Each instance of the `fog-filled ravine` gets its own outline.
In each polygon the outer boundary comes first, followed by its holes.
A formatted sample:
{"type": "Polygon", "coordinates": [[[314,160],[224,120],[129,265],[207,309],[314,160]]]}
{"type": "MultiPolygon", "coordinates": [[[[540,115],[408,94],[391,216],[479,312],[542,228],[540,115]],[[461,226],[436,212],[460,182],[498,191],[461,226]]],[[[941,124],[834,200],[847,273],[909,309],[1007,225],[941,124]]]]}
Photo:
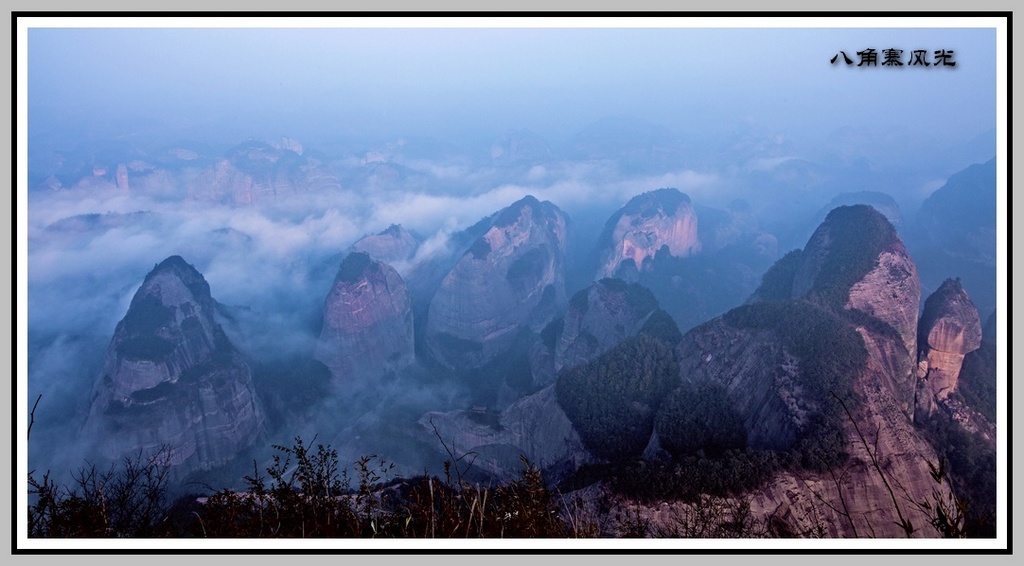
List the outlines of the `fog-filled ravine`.
{"type": "MultiPolygon", "coordinates": [[[[948,536],[922,503],[957,496],[974,502],[963,520],[973,536],[993,536],[995,525],[996,362],[997,262],[994,83],[947,93],[970,109],[942,124],[897,113],[866,121],[873,109],[843,106],[854,70],[832,67],[820,31],[662,30],[419,30],[239,30],[211,33],[154,29],[150,55],[125,54],[124,71],[104,81],[69,69],[86,61],[103,70],[109,49],[151,37],[136,30],[35,30],[29,36],[30,89],[25,233],[28,372],[19,395],[33,409],[28,466],[70,483],[84,461],[106,466],[137,454],[165,453],[172,497],[210,496],[216,489],[245,490],[245,475],[267,468],[294,439],[334,447],[344,468],[370,454],[394,464],[387,479],[449,474],[453,460],[461,479],[490,486],[517,478],[528,460],[550,488],[593,504],[612,493],[618,509],[672,533],[662,505],[692,505],[703,496],[734,498],[774,536],[948,536]],[[736,76],[682,57],[676,68],[654,49],[679,41],[742,39],[754,42],[805,39],[805,68],[773,79],[729,48],[720,57],[739,66],[736,76]],[[534,68],[521,53],[487,62],[496,46],[531,38],[527,53],[552,59],[534,68]],[[243,48],[269,38],[290,40],[260,64],[243,48]],[[172,72],[165,66],[208,44],[227,48],[172,72]],[[356,46],[345,61],[313,60],[315,50],[356,46]],[[56,55],[61,44],[86,39],[85,53],[56,55]],[[948,480],[937,482],[930,465],[948,461],[948,480]],[[224,88],[200,93],[219,68],[224,88]],[[742,81],[762,80],[763,91],[753,98],[742,81]],[[683,79],[678,72],[721,78],[720,83],[683,79]],[[395,49],[424,40],[424,54],[395,49]],[[78,82],[75,102],[59,86],[78,82]],[[653,46],[634,45],[647,32],[653,46]]],[[[860,72],[856,88],[921,92],[986,71],[972,68],[990,37],[959,29],[954,37],[961,68],[892,77],[860,72]]],[[[894,30],[894,38],[948,48],[946,35],[932,30],[894,30]]],[[[633,532],[619,519],[591,534],[611,537],[633,532]]],[[[859,45],[889,35],[843,30],[842,37],[859,45]]]]}

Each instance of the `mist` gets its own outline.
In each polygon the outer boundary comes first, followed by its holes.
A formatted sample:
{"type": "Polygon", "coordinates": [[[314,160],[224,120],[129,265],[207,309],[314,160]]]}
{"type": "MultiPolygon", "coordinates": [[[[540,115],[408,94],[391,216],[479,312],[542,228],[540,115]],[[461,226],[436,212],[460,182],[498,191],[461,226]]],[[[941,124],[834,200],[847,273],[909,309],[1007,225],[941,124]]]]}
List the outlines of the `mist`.
{"type": "MultiPolygon", "coordinates": [[[[43,397],[37,425],[40,462],[70,470],[79,454],[58,444],[84,417],[105,348],[147,273],[167,256],[180,255],[203,274],[222,310],[222,322],[233,343],[256,364],[270,365],[308,356],[319,333],[323,305],[343,255],[356,240],[398,224],[422,236],[416,256],[393,265],[402,276],[449,250],[452,236],[528,194],[555,204],[572,219],[578,253],[589,253],[609,216],[637,194],[663,187],[677,188],[702,207],[725,209],[738,200],[750,206],[764,230],[778,237],[778,257],[806,241],[822,208],[843,192],[881,191],[895,199],[909,227],[918,208],[951,174],[996,156],[995,32],[988,29],[753,29],[393,28],[139,29],[34,27],[28,30],[27,179],[18,196],[29,204],[22,235],[27,241],[29,367],[22,398],[43,397]],[[205,183],[232,149],[251,139],[298,150],[304,168],[329,173],[333,188],[303,191],[247,203],[207,193],[205,183]],[[955,50],[956,67],[889,69],[828,63],[841,50],[851,56],[864,48],[915,50],[955,50]],[[118,186],[115,168],[126,163],[131,190],[118,186]]],[[[334,400],[312,410],[284,436],[331,429],[335,441],[347,430],[373,430],[374,407],[334,400]]],[[[403,389],[401,402],[410,407],[460,407],[469,401],[456,388],[423,386],[403,389]]],[[[366,438],[344,447],[356,456],[375,439],[366,438]]]]}

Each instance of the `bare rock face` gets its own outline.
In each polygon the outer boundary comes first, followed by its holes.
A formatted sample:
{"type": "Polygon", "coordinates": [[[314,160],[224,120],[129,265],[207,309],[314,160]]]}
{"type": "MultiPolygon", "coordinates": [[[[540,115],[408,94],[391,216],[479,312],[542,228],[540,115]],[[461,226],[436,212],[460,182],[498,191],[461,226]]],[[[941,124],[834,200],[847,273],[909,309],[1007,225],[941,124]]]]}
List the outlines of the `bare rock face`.
{"type": "Polygon", "coordinates": [[[879,254],[874,268],[850,288],[846,309],[856,309],[892,326],[899,334],[906,351],[913,353],[916,349],[916,330],[921,289],[915,264],[901,242],[896,241],[879,254]]]}
{"type": "Polygon", "coordinates": [[[475,240],[444,278],[429,304],[425,341],[427,348],[438,362],[447,367],[463,369],[480,367],[512,343],[520,329],[527,328],[538,333],[565,304],[564,261],[568,219],[558,208],[549,202],[540,202],[532,197],[526,197],[497,214],[487,231],[475,240]]]}
{"type": "Polygon", "coordinates": [[[322,330],[313,356],[329,368],[336,383],[350,385],[363,385],[366,379],[378,378],[389,372],[405,368],[413,362],[414,355],[412,307],[406,287],[398,273],[390,265],[371,259],[367,253],[357,252],[348,255],[342,263],[325,303],[322,330]]]}
{"type": "Polygon", "coordinates": [[[636,284],[626,283],[621,280],[605,278],[574,295],[565,314],[561,333],[556,343],[554,360],[555,372],[587,362],[594,359],[629,337],[636,335],[653,312],[658,309],[658,303],[650,291],[636,284]]]}
{"type": "Polygon", "coordinates": [[[688,257],[701,251],[697,218],[688,196],[675,189],[666,188],[652,191],[634,197],[607,222],[599,241],[597,278],[618,277],[622,267],[643,271],[647,262],[652,260],[664,246],[672,257],[688,257]]]}
{"type": "Polygon", "coordinates": [[[512,479],[522,469],[521,456],[548,473],[548,479],[553,480],[575,469],[592,458],[583,445],[571,422],[558,403],[555,387],[551,385],[517,401],[500,413],[492,412],[481,408],[443,413],[427,413],[418,421],[429,438],[440,437],[455,453],[456,458],[471,454],[475,459],[473,465],[486,474],[498,478],[512,479]]]}
{"type": "Polygon", "coordinates": [[[215,305],[203,276],[178,256],[171,256],[151,271],[136,294],[124,319],[118,324],[103,363],[103,369],[94,387],[92,404],[86,430],[97,440],[101,454],[112,459],[139,452],[153,453],[167,446],[174,471],[182,474],[223,464],[256,441],[264,433],[264,413],[253,387],[250,368],[228,340],[214,316],[215,305]]]}
{"type": "Polygon", "coordinates": [[[374,259],[393,265],[397,263],[412,260],[421,242],[411,233],[399,225],[392,225],[388,228],[377,234],[363,237],[352,245],[352,251],[365,253],[374,259]]]}
{"type": "Polygon", "coordinates": [[[938,290],[926,299],[920,325],[918,363],[919,371],[922,381],[919,385],[918,398],[918,411],[932,412],[936,402],[944,402],[956,388],[965,355],[981,347],[982,341],[982,328],[978,312],[958,279],[947,279],[938,290]]]}
{"type": "Polygon", "coordinates": [[[311,157],[302,155],[301,147],[294,144],[274,145],[258,141],[249,141],[235,147],[212,166],[198,175],[189,190],[190,196],[195,199],[238,204],[247,204],[321,190],[335,190],[340,188],[338,181],[321,162],[311,157]]]}

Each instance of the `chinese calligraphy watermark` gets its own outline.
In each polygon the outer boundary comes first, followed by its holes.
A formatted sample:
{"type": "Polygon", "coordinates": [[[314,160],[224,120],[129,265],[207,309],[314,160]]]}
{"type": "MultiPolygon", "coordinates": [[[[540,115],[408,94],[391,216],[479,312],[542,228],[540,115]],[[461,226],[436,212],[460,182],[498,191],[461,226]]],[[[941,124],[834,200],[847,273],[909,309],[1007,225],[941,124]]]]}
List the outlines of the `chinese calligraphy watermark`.
{"type": "Polygon", "coordinates": [[[933,59],[929,60],[929,51],[924,49],[917,49],[910,51],[904,64],[904,50],[892,47],[879,51],[874,48],[870,48],[854,52],[859,59],[857,62],[844,51],[840,51],[830,58],[830,63],[834,65],[841,62],[848,66],[865,67],[887,67],[891,68],[900,67],[944,67],[953,68],[958,64],[954,59],[954,50],[950,49],[934,50],[931,54],[933,59]],[[878,61],[881,54],[881,62],[878,61]]]}

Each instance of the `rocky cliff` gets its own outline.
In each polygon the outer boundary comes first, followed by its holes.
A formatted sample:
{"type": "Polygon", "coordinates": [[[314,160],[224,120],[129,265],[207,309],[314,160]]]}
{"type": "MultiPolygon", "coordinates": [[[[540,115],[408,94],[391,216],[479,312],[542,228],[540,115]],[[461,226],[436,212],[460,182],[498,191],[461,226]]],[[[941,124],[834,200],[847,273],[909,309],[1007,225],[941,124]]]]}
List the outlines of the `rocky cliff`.
{"type": "Polygon", "coordinates": [[[367,253],[373,259],[393,265],[400,262],[406,262],[412,259],[420,244],[420,240],[414,235],[400,225],[391,225],[382,232],[361,238],[352,245],[351,251],[367,253]]]}
{"type": "Polygon", "coordinates": [[[389,265],[373,259],[367,253],[355,252],[348,255],[341,264],[325,303],[322,329],[313,355],[331,370],[334,381],[344,387],[365,385],[367,379],[378,378],[391,371],[397,371],[411,364],[414,358],[413,317],[411,302],[405,285],[398,273],[389,265]]]}
{"type": "Polygon", "coordinates": [[[554,353],[555,372],[592,360],[629,337],[636,335],[653,312],[658,309],[658,303],[650,291],[636,284],[626,283],[621,280],[605,278],[574,295],[565,314],[561,332],[557,340],[554,353]]]}
{"type": "Polygon", "coordinates": [[[436,412],[427,413],[419,421],[428,439],[440,437],[457,458],[469,455],[478,471],[490,476],[507,479],[514,478],[523,467],[519,456],[524,456],[532,463],[548,473],[549,481],[556,480],[577,468],[591,458],[558,401],[554,384],[517,401],[501,412],[495,412],[479,407],[467,410],[442,413],[436,412]]]}
{"type": "Polygon", "coordinates": [[[926,299],[921,319],[919,335],[918,372],[920,380],[918,387],[917,410],[923,416],[933,413],[937,403],[943,403],[956,388],[965,355],[981,347],[982,339],[982,328],[980,318],[977,310],[958,279],[947,279],[938,290],[926,299]]]}
{"type": "Polygon", "coordinates": [[[683,382],[720,384],[744,420],[750,446],[794,450],[804,454],[804,471],[779,473],[768,485],[746,496],[755,515],[788,524],[794,532],[810,532],[816,525],[825,527],[829,536],[906,536],[901,517],[914,525],[913,536],[936,536],[922,510],[914,503],[933,502],[934,493],[949,494],[931,479],[928,463],[938,462],[938,455],[911,422],[919,285],[914,264],[888,220],[866,205],[834,209],[811,237],[803,251],[789,254],[768,272],[750,303],[687,333],[678,349],[683,382]],[[816,456],[837,449],[834,457],[815,460],[816,456]]]}
{"type": "Polygon", "coordinates": [[[117,326],[103,362],[103,369],[95,384],[86,430],[89,437],[95,439],[102,454],[112,459],[139,452],[154,453],[162,447],[169,448],[170,461],[176,473],[182,474],[223,464],[256,441],[264,433],[264,413],[253,387],[251,369],[231,344],[215,319],[215,304],[203,276],[178,256],[172,256],[155,267],[146,277],[133,299],[126,315],[117,326]]]}
{"type": "Polygon", "coordinates": [[[191,184],[188,195],[193,199],[239,204],[247,204],[286,197],[291,195],[340,188],[338,180],[332,175],[324,164],[310,156],[302,155],[301,147],[295,147],[295,143],[274,144],[258,141],[248,141],[230,150],[212,166],[200,173],[191,184]]]}
{"type": "Polygon", "coordinates": [[[836,312],[863,330],[868,349],[881,365],[890,368],[891,388],[908,414],[912,413],[915,383],[913,354],[917,349],[917,324],[921,287],[915,263],[893,227],[883,215],[868,205],[841,206],[830,212],[808,241],[802,252],[784,257],[779,268],[770,270],[752,300],[762,297],[784,297],[786,287],[790,289],[788,296],[808,300],[836,312]]]}
{"type": "Polygon", "coordinates": [[[609,219],[599,240],[597,278],[626,276],[631,270],[640,271],[650,268],[649,263],[664,246],[672,257],[686,257],[700,252],[701,246],[698,236],[698,220],[688,196],[675,189],[665,188],[638,195],[632,199],[609,219]]]}
{"type": "Polygon", "coordinates": [[[445,276],[430,301],[427,318],[425,344],[431,355],[447,368],[467,369],[481,366],[512,343],[520,329],[527,328],[538,333],[565,305],[564,258],[568,224],[566,215],[550,202],[540,202],[532,197],[526,197],[496,214],[484,234],[479,236],[445,276]]]}

